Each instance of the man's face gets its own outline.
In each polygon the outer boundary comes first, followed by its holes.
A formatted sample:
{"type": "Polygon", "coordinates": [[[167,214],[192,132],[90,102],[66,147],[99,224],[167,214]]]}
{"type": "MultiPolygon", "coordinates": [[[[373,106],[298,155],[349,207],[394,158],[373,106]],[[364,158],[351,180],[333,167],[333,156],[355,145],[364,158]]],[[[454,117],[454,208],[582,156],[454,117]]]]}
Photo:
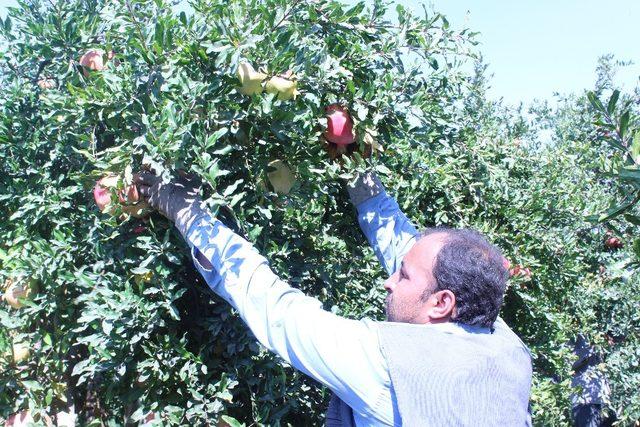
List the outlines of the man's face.
{"type": "Polygon", "coordinates": [[[431,293],[436,289],[436,283],[432,271],[435,264],[436,257],[444,243],[446,234],[436,232],[419,239],[405,256],[402,263],[402,267],[386,280],[384,286],[388,293],[385,300],[387,320],[393,322],[400,322],[421,324],[430,322],[429,309],[435,302],[430,298],[425,301],[422,295],[431,293]]]}

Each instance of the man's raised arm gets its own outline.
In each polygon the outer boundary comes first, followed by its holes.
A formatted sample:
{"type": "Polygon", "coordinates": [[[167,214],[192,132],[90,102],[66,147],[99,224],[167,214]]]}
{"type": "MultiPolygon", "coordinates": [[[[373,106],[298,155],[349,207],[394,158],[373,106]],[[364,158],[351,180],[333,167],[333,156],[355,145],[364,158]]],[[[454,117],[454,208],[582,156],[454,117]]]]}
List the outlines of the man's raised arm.
{"type": "Polygon", "coordinates": [[[379,348],[377,331],[371,322],[346,319],[324,310],[320,301],[307,296],[280,279],[269,267],[266,259],[247,241],[233,232],[204,209],[195,189],[179,182],[163,184],[159,177],[143,173],[137,180],[142,194],[152,206],[173,221],[189,245],[197,268],[212,289],[234,307],[259,341],[268,349],[278,354],[290,364],[328,387],[364,419],[376,420],[375,424],[393,424],[389,385],[390,379],[384,358],[379,348]]]}
{"type": "Polygon", "coordinates": [[[356,206],[359,223],[365,235],[387,273],[392,274],[399,268],[403,258],[415,242],[417,231],[408,219],[401,211],[396,200],[388,195],[378,178],[372,171],[361,175],[347,187],[352,203],[356,206]]]}

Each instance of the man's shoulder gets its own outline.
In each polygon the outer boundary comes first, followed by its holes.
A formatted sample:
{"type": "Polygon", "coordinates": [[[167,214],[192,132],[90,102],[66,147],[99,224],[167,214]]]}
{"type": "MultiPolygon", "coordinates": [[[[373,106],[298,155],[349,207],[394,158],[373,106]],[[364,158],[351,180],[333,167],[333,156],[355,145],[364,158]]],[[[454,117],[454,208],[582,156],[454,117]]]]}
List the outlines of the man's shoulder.
{"type": "Polygon", "coordinates": [[[498,317],[494,325],[494,333],[510,342],[515,345],[524,349],[531,358],[531,352],[526,345],[522,340],[506,323],[501,317],[498,317]]]}
{"type": "Polygon", "coordinates": [[[523,349],[530,358],[530,352],[524,343],[501,318],[497,318],[492,329],[465,325],[451,322],[436,324],[415,324],[379,321],[374,323],[380,337],[381,342],[388,341],[419,341],[424,340],[431,345],[436,344],[453,345],[457,342],[463,345],[474,343],[482,346],[486,345],[494,347],[509,347],[523,349]]]}

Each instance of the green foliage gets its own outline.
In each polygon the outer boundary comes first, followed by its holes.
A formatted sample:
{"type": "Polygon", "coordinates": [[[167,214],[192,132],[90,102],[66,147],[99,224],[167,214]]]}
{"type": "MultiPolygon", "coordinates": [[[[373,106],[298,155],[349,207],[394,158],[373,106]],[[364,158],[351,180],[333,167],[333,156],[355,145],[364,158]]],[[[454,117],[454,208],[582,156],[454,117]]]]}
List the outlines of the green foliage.
{"type": "Polygon", "coordinates": [[[573,303],[575,316],[580,329],[589,335],[590,341],[604,357],[604,361],[599,368],[606,372],[611,388],[610,407],[616,414],[621,425],[632,425],[640,418],[640,401],[636,392],[640,378],[637,352],[640,327],[640,319],[636,308],[640,303],[638,288],[640,280],[637,274],[637,225],[630,218],[637,213],[637,206],[630,206],[625,215],[606,217],[600,214],[615,205],[629,192],[629,186],[617,178],[617,171],[625,154],[619,148],[608,143],[611,139],[610,132],[603,131],[600,120],[594,121],[594,117],[601,117],[601,111],[594,105],[593,94],[607,91],[612,94],[607,104],[612,113],[607,112],[610,118],[615,114],[614,106],[617,100],[627,100],[637,95],[619,92],[613,83],[615,70],[610,57],[603,57],[599,66],[599,76],[595,91],[586,92],[582,95],[560,99],[559,105],[554,111],[544,107],[535,111],[537,125],[553,130],[553,145],[578,154],[580,161],[574,165],[587,173],[580,173],[590,192],[599,187],[600,194],[586,193],[582,196],[594,200],[600,200],[601,208],[594,204],[590,209],[584,211],[582,216],[595,225],[589,232],[591,237],[603,241],[602,232],[608,238],[615,235],[624,246],[624,250],[605,247],[605,251],[594,249],[594,258],[599,265],[598,270],[584,276],[579,287],[567,296],[573,303]]]}
{"type": "MultiPolygon", "coordinates": [[[[624,193],[618,198],[612,202],[612,206],[599,216],[597,220],[603,222],[613,218],[622,217],[632,226],[640,226],[640,217],[637,211],[637,207],[640,199],[640,129],[637,113],[634,108],[634,100],[630,95],[620,99],[620,90],[614,88],[605,107],[595,92],[589,92],[587,96],[595,112],[595,124],[597,128],[596,140],[607,143],[612,149],[611,158],[603,174],[619,182],[624,189],[624,193]]],[[[640,239],[637,239],[634,247],[640,247],[640,239]]],[[[636,251],[636,254],[640,260],[640,251],[636,251]]]]}
{"type": "MultiPolygon", "coordinates": [[[[634,296],[621,278],[598,276],[599,265],[618,254],[602,252],[603,231],[586,221],[586,215],[605,210],[617,184],[604,180],[592,169],[604,151],[584,139],[547,146],[535,145],[535,133],[520,114],[486,101],[482,65],[471,75],[464,71],[476,56],[472,32],[453,30],[443,16],[432,12],[419,19],[398,6],[398,23],[387,22],[385,2],[347,7],[335,2],[297,1],[193,1],[194,15],[174,14],[170,2],[136,0],[43,2],[32,0],[13,10],[0,26],[4,40],[0,126],[0,252],[2,279],[24,274],[39,280],[39,294],[21,309],[0,307],[0,353],[6,354],[15,342],[30,343],[29,360],[15,365],[10,354],[0,360],[0,417],[28,408],[42,417],[64,411],[73,403],[82,423],[117,425],[143,420],[151,411],[165,425],[195,425],[222,420],[228,424],[320,425],[328,394],[260,347],[229,307],[209,290],[193,267],[184,241],[160,215],[122,220],[98,212],[90,194],[95,180],[109,173],[125,174],[149,164],[167,177],[180,168],[202,177],[206,202],[223,221],[255,244],[279,275],[343,316],[382,318],[382,272],[358,228],[341,181],[362,166],[355,162],[342,165],[328,161],[322,141],[324,106],[340,101],[354,113],[359,144],[374,136],[384,147],[369,161],[412,220],[421,227],[440,224],[478,228],[498,244],[513,263],[532,268],[532,277],[513,278],[502,314],[533,351],[535,375],[532,402],[535,422],[541,425],[565,425],[569,422],[571,361],[568,342],[579,329],[604,347],[615,323],[629,339],[613,349],[612,369],[633,366],[630,346],[637,341],[638,320],[602,289],[613,283],[620,299],[634,296]],[[274,94],[240,95],[236,70],[243,59],[270,76],[293,71],[301,94],[294,100],[278,100],[274,94]],[[267,178],[269,162],[283,159],[298,179],[289,195],[276,194],[267,178]],[[102,71],[83,73],[78,60],[89,48],[117,54],[102,71]],[[55,81],[55,88],[42,89],[37,84],[43,77],[55,81]],[[594,303],[607,300],[606,311],[594,303]]],[[[615,409],[629,420],[640,413],[629,376],[615,372],[615,409]]]]}

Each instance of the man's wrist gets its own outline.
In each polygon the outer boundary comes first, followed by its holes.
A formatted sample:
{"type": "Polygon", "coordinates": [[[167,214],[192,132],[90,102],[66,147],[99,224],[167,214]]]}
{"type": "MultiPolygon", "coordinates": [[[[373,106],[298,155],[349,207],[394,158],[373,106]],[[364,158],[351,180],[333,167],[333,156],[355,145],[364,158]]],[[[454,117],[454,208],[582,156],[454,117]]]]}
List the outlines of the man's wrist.
{"type": "Polygon", "coordinates": [[[207,213],[207,211],[202,201],[198,199],[189,205],[179,210],[176,215],[174,222],[175,225],[186,240],[187,234],[192,225],[196,219],[202,216],[207,213]]]}
{"type": "Polygon", "coordinates": [[[347,189],[351,202],[356,206],[377,195],[384,192],[384,187],[374,172],[367,172],[363,174],[358,174],[355,180],[352,181],[347,184],[347,189]]]}

